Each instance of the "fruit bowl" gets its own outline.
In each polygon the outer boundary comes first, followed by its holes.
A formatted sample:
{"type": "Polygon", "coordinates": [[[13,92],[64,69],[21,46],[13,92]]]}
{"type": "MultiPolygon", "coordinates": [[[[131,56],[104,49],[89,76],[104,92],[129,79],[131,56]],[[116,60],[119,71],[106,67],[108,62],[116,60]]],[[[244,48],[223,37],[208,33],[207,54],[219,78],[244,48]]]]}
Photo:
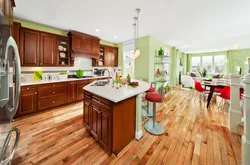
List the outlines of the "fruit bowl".
{"type": "Polygon", "coordinates": [[[139,85],[139,83],[137,82],[130,82],[128,85],[134,88],[138,87],[139,85]]]}

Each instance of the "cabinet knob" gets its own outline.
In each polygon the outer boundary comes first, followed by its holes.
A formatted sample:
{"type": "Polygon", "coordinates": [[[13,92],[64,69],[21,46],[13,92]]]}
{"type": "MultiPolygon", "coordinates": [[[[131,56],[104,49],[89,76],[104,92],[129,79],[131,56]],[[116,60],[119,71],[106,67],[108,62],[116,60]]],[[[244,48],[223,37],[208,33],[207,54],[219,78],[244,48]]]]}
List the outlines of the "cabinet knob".
{"type": "Polygon", "coordinates": [[[55,84],[52,86],[57,86],[55,84]]]}
{"type": "Polygon", "coordinates": [[[37,95],[37,92],[35,92],[35,95],[37,95]]]}
{"type": "Polygon", "coordinates": [[[39,64],[42,65],[42,63],[39,64]]]}
{"type": "Polygon", "coordinates": [[[36,64],[39,65],[39,63],[36,64]]]}
{"type": "Polygon", "coordinates": [[[55,94],[55,92],[52,93],[55,94]]]}
{"type": "Polygon", "coordinates": [[[56,101],[53,101],[53,105],[55,102],[56,101]]]}
{"type": "Polygon", "coordinates": [[[30,88],[27,88],[28,91],[30,88]]]}

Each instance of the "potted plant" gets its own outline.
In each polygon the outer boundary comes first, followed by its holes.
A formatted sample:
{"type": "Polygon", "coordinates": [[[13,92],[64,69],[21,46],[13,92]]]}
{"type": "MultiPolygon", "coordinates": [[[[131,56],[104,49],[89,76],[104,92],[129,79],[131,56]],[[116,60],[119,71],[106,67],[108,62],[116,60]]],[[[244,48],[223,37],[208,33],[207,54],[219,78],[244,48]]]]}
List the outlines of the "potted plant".
{"type": "Polygon", "coordinates": [[[162,48],[162,46],[158,52],[159,57],[160,56],[164,55],[164,50],[162,48]]]}
{"type": "Polygon", "coordinates": [[[202,77],[206,77],[207,75],[207,70],[205,68],[202,70],[198,70],[198,71],[201,76],[202,77]]]}

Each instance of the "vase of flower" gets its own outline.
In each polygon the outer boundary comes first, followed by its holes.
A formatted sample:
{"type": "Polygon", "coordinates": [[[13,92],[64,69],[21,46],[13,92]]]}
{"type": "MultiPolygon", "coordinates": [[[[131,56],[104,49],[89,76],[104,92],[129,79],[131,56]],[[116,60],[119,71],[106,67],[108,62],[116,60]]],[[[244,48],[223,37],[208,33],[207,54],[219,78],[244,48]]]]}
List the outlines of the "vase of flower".
{"type": "Polygon", "coordinates": [[[162,48],[162,46],[158,52],[159,57],[160,56],[164,55],[164,50],[162,48]]]}

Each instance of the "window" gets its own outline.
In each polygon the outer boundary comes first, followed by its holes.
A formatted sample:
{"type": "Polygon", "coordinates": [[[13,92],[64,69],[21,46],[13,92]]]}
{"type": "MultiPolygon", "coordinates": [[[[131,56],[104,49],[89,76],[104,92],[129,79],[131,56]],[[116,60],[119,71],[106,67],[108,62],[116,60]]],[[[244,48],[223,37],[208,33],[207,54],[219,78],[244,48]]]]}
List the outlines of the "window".
{"type": "Polygon", "coordinates": [[[124,56],[123,60],[124,64],[123,62],[124,69],[123,74],[124,77],[127,77],[127,74],[130,74],[130,76],[133,80],[134,76],[134,62],[135,64],[134,60],[131,60],[128,56],[132,55],[134,52],[135,51],[130,51],[128,52],[124,52],[124,56]]]}
{"type": "Polygon", "coordinates": [[[212,56],[202,56],[202,70],[205,69],[206,69],[208,73],[211,73],[212,71],[212,56]]]}
{"type": "Polygon", "coordinates": [[[192,72],[195,72],[201,69],[206,69],[208,73],[225,73],[226,71],[226,56],[224,55],[217,55],[211,56],[212,55],[208,56],[195,56],[191,57],[191,64],[190,68],[192,72]]]}
{"type": "Polygon", "coordinates": [[[224,73],[225,71],[225,65],[226,67],[225,63],[226,59],[224,55],[216,55],[218,56],[214,56],[214,61],[215,73],[224,73]]]}
{"type": "Polygon", "coordinates": [[[199,56],[197,57],[192,57],[191,68],[192,66],[191,70],[194,72],[200,70],[200,65],[201,67],[200,62],[200,57],[199,56]]]}

